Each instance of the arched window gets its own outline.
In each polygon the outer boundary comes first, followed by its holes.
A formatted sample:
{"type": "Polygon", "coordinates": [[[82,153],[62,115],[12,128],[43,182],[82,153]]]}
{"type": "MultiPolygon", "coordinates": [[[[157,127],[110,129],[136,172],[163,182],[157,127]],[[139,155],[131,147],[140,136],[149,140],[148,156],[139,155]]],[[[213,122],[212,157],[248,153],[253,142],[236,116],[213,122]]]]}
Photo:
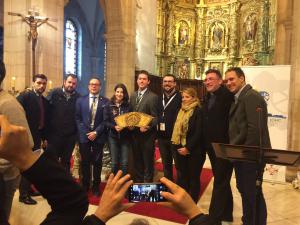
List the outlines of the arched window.
{"type": "Polygon", "coordinates": [[[65,30],[65,66],[64,70],[65,74],[71,73],[74,74],[79,75],[78,72],[79,61],[78,63],[79,56],[78,37],[79,36],[77,27],[76,27],[75,23],[68,19],[67,21],[66,19],[65,30]]]}

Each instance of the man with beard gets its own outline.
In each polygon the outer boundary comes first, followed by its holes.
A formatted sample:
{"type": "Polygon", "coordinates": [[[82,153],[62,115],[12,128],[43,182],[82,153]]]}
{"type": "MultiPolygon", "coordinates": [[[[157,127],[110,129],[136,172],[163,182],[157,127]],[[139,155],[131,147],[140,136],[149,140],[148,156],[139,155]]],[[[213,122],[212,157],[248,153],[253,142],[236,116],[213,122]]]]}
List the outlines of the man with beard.
{"type": "MultiPolygon", "coordinates": [[[[33,85],[31,89],[27,89],[18,96],[17,99],[23,107],[25,112],[27,121],[32,135],[34,144],[33,151],[41,148],[42,143],[45,139],[45,122],[47,121],[45,118],[48,105],[47,100],[43,95],[46,88],[47,82],[47,77],[43,74],[37,74],[33,76],[33,85]]],[[[19,189],[20,193],[19,201],[28,204],[38,204],[35,200],[30,197],[31,187],[30,183],[22,176],[20,185],[19,189]]],[[[32,193],[32,195],[36,195],[36,193],[32,193]]]]}
{"type": "Polygon", "coordinates": [[[176,80],[173,74],[168,74],[163,77],[162,86],[163,92],[159,100],[158,128],[158,143],[163,165],[164,176],[170,180],[173,180],[173,159],[176,161],[174,152],[172,152],[172,147],[171,138],[176,117],[178,111],[181,106],[181,95],[176,89],[176,80]]]}
{"type": "Polygon", "coordinates": [[[47,151],[55,156],[61,163],[65,167],[66,171],[70,171],[70,160],[77,138],[77,129],[75,117],[75,111],[76,101],[79,95],[76,91],[77,81],[77,76],[73,74],[69,74],[64,78],[63,86],[55,89],[51,90],[47,97],[50,104],[48,112],[49,125],[47,128],[47,138],[48,142],[47,151]]]}

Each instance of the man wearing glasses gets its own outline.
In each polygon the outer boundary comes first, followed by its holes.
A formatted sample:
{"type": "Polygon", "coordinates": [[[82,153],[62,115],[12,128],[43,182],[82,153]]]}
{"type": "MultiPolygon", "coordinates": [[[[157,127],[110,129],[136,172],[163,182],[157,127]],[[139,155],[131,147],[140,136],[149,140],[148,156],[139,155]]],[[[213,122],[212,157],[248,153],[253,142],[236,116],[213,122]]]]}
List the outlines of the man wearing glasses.
{"type": "Polygon", "coordinates": [[[227,160],[217,158],[211,144],[212,142],[225,143],[229,143],[228,128],[228,119],[230,106],[233,101],[233,94],[231,94],[223,84],[222,76],[219,70],[214,69],[210,69],[205,72],[206,76],[204,83],[206,88],[207,94],[205,97],[203,108],[204,122],[204,138],[205,142],[204,145],[210,160],[214,176],[214,183],[211,201],[209,211],[209,220],[215,225],[221,225],[221,221],[232,221],[233,219],[232,213],[233,209],[233,201],[230,183],[233,167],[232,163],[227,160]]]}
{"type": "Polygon", "coordinates": [[[94,196],[99,196],[99,188],[102,166],[103,147],[106,140],[107,133],[105,127],[104,109],[109,103],[108,99],[100,95],[101,83],[100,79],[98,77],[94,77],[90,79],[88,88],[89,90],[89,94],[85,96],[79,98],[76,103],[76,122],[79,133],[79,149],[81,157],[82,181],[83,188],[88,192],[89,191],[91,178],[90,167],[92,164],[93,168],[93,179],[92,192],[94,196]]]}

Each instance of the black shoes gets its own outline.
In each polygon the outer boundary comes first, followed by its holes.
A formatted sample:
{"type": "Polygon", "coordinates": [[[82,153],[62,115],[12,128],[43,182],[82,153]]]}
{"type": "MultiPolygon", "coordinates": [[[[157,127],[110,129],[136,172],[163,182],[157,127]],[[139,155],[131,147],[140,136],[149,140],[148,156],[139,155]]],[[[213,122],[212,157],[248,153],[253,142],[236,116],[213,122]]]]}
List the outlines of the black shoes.
{"type": "Polygon", "coordinates": [[[20,196],[19,198],[19,202],[21,202],[28,205],[33,205],[37,204],[37,201],[33,200],[35,199],[32,199],[30,195],[25,195],[27,196],[20,196]]]}

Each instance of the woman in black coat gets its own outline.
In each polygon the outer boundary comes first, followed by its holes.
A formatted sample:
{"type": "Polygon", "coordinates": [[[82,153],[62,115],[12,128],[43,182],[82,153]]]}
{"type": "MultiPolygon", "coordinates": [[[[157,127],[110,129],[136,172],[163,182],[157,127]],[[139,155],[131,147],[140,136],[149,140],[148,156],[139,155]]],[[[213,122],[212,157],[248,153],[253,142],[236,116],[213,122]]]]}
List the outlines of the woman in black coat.
{"type": "Polygon", "coordinates": [[[203,144],[203,136],[202,113],[202,109],[199,100],[197,96],[197,92],[192,88],[187,88],[182,91],[182,105],[177,117],[174,128],[171,141],[172,141],[174,151],[176,151],[177,157],[176,166],[178,174],[177,177],[177,183],[187,191],[191,196],[196,203],[199,197],[200,189],[200,176],[201,172],[205,159],[205,152],[202,146],[203,144]]]}

